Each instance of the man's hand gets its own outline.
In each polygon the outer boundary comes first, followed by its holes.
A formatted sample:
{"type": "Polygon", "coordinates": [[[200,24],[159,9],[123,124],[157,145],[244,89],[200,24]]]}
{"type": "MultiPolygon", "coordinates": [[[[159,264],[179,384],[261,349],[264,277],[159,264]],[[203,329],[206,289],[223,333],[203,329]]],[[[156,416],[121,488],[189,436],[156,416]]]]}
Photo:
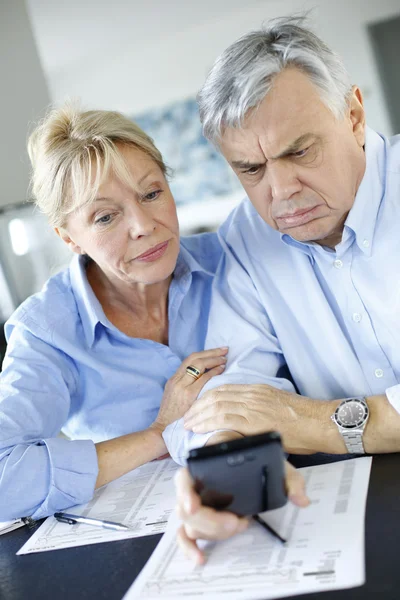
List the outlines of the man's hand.
{"type": "Polygon", "coordinates": [[[203,397],[195,402],[184,417],[185,428],[198,434],[220,429],[231,430],[245,436],[276,430],[281,434],[285,450],[291,453],[304,454],[316,452],[347,452],[336,426],[330,418],[340,401],[328,401],[314,400],[307,397],[280,390],[265,384],[257,385],[225,385],[205,393],[203,397]]]}
{"type": "MultiPolygon", "coordinates": [[[[248,525],[248,520],[227,511],[217,511],[213,508],[202,506],[199,495],[195,492],[193,482],[187,468],[179,470],[175,478],[175,482],[177,494],[177,512],[183,523],[178,532],[178,544],[186,555],[198,564],[202,564],[206,561],[204,555],[197,545],[196,539],[219,540],[226,539],[245,530],[248,525]]],[[[286,486],[289,500],[299,507],[305,507],[309,505],[309,500],[306,495],[304,478],[290,464],[286,462],[286,486]]]]}

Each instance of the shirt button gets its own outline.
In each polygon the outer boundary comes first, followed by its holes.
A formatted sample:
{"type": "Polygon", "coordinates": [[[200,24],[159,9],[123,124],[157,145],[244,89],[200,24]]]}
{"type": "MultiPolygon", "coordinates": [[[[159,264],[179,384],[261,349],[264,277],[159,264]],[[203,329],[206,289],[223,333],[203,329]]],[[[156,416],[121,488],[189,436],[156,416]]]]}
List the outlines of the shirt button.
{"type": "Polygon", "coordinates": [[[361,314],[355,312],[354,314],[353,312],[352,318],[354,322],[358,323],[360,322],[362,318],[361,314]]]}
{"type": "Polygon", "coordinates": [[[342,268],[343,264],[344,263],[340,260],[339,259],[335,260],[333,264],[334,264],[335,268],[339,269],[342,268]]]}
{"type": "Polygon", "coordinates": [[[366,248],[368,248],[370,246],[370,242],[366,239],[364,239],[362,243],[362,245],[366,248]]]}
{"type": "Polygon", "coordinates": [[[382,369],[379,369],[379,368],[375,370],[375,376],[378,378],[382,378],[384,374],[382,369]]]}

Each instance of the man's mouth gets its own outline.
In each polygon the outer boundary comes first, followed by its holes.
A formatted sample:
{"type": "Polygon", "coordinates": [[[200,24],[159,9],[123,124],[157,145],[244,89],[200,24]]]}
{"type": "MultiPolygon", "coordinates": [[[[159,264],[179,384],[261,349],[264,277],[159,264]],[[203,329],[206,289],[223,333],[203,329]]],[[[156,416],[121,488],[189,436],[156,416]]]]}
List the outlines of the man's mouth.
{"type": "Polygon", "coordinates": [[[320,204],[311,208],[304,209],[300,209],[292,213],[287,213],[275,218],[280,230],[283,229],[295,227],[306,224],[311,221],[317,216],[317,212],[320,206],[320,204]]]}

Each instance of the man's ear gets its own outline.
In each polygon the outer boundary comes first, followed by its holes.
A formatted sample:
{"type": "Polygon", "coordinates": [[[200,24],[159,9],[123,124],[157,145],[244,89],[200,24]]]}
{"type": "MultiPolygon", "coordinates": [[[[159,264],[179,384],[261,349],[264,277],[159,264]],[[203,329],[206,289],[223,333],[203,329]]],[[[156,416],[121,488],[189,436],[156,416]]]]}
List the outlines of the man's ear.
{"type": "Polygon", "coordinates": [[[79,254],[85,254],[81,247],[74,242],[68,233],[67,230],[62,227],[55,227],[54,230],[57,235],[65,242],[72,252],[79,254]]]}
{"type": "Polygon", "coordinates": [[[365,144],[365,113],[363,103],[363,99],[361,91],[357,86],[353,86],[351,96],[349,102],[349,117],[352,125],[353,133],[358,145],[362,148],[365,144]]]}

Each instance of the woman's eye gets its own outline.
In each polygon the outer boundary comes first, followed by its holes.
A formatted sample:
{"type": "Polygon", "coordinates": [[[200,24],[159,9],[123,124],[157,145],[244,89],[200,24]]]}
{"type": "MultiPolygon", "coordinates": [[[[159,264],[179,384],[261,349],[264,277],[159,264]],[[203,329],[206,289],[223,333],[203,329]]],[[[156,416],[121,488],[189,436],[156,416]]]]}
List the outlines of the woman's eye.
{"type": "Polygon", "coordinates": [[[160,195],[162,190],[156,190],[151,192],[150,192],[144,196],[144,199],[150,201],[157,199],[159,195],[160,195]]]}
{"type": "Polygon", "coordinates": [[[108,224],[110,223],[112,219],[112,215],[110,214],[108,214],[96,219],[95,223],[98,224],[103,225],[108,224]]]}

